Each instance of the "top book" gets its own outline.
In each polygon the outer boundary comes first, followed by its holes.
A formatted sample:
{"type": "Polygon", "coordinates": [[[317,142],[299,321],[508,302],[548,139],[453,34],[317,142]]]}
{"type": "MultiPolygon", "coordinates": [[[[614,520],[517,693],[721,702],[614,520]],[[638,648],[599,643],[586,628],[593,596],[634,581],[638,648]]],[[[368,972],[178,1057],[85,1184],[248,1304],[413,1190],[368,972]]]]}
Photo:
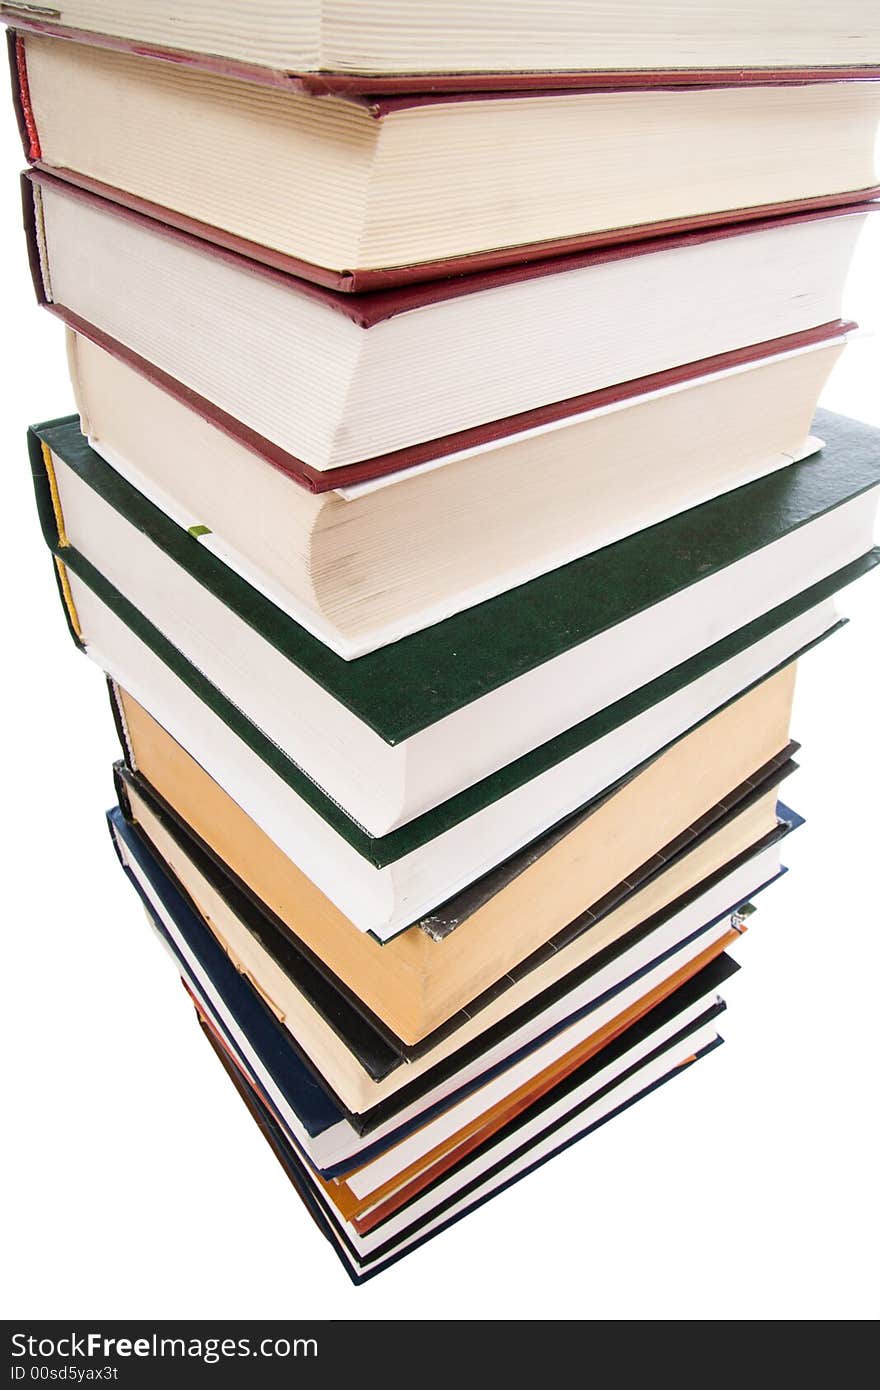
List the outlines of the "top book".
{"type": "Polygon", "coordinates": [[[561,0],[421,0],[416,8],[405,0],[372,6],[357,0],[174,0],[158,5],[152,0],[68,0],[59,7],[22,0],[0,2],[0,15],[18,25],[85,37],[91,42],[131,47],[154,56],[184,56],[197,65],[247,73],[268,82],[294,83],[311,92],[370,92],[566,86],[624,78],[638,83],[652,74],[688,83],[720,71],[747,82],[752,70],[790,76],[870,68],[880,63],[880,11],[873,0],[839,0],[834,6],[812,0],[766,0],[762,5],[743,5],[740,0],[619,0],[614,4],[561,0]]]}

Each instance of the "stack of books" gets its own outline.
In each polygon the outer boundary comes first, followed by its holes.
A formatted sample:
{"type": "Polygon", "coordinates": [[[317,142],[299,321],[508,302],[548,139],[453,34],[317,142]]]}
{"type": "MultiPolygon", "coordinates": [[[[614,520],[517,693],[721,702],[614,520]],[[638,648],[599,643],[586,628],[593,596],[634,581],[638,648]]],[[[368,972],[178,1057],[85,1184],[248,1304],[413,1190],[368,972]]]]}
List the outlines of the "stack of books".
{"type": "Polygon", "coordinates": [[[13,87],[30,166],[22,186],[36,296],[65,326],[78,415],[31,428],[30,454],[41,521],[73,640],[106,672],[122,751],[109,827],[121,862],[184,983],[204,1034],[310,1212],[355,1281],[371,1276],[713,1050],[734,946],[800,819],[778,799],[795,751],[789,726],[797,658],[838,629],[835,595],[880,561],[872,539],[880,482],[880,432],[815,409],[851,327],[841,309],[847,266],[879,190],[880,12],[864,0],[817,9],[792,0],[607,4],[477,0],[255,4],[243,15],[233,0],[72,0],[62,10],[8,3],[13,87]]]}

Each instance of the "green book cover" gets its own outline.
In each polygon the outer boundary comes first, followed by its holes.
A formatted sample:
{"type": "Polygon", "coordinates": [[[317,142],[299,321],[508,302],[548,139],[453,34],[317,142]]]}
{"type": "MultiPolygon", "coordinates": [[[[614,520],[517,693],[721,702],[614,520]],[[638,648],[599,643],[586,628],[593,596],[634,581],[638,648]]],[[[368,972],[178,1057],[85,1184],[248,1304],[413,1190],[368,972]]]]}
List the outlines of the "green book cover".
{"type": "Polygon", "coordinates": [[[816,426],[828,443],[821,453],[646,530],[380,650],[347,663],[326,648],[134,489],[89,447],[74,416],[36,426],[29,431],[29,447],[41,524],[48,545],[233,731],[359,852],[377,866],[389,864],[648,709],[820,602],[879,563],[880,550],[874,550],[653,681],[381,838],[367,833],[231,703],[80,553],[60,538],[41,444],[45,443],[97,493],[291,661],[393,745],[513,679],[706,578],[880,484],[880,431],[821,411],[816,426]]]}

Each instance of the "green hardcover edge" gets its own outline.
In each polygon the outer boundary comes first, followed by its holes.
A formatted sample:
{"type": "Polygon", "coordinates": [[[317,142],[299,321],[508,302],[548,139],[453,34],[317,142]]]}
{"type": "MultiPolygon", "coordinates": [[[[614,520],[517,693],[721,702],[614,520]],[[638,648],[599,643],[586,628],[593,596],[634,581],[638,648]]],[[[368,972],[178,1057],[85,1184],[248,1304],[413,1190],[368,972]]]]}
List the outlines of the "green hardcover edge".
{"type": "MultiPolygon", "coordinates": [[[[378,869],[394,862],[653,706],[811,608],[880,564],[880,546],[651,682],[381,838],[369,834],[271,741],[234,705],[74,547],[60,545],[39,433],[29,431],[29,448],[40,522],[49,548],[257,755],[349,844],[378,869]]],[[[775,669],[781,669],[841,626],[841,621],[775,669]]]]}
{"type": "Polygon", "coordinates": [[[752,553],[880,483],[880,430],[821,411],[814,427],[829,441],[822,452],[562,567],[382,649],[346,662],[291,619],[131,486],[87,445],[75,416],[35,426],[33,431],[93,489],[273,646],[389,744],[397,744],[484,695],[752,553]]]}

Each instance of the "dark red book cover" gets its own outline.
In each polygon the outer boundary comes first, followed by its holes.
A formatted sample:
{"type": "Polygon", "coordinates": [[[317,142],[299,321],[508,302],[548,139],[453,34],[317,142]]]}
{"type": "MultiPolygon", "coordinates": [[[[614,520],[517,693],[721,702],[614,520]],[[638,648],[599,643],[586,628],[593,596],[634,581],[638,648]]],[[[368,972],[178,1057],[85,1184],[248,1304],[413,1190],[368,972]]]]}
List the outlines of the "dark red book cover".
{"type": "MultiPolygon", "coordinates": [[[[205,240],[339,293],[354,294],[418,284],[431,280],[464,277],[510,267],[520,267],[580,252],[620,247],[658,237],[723,228],[770,217],[861,203],[880,194],[880,186],[802,200],[735,209],[577,235],[394,267],[330,269],[256,243],[72,170],[42,164],[39,133],[29,99],[24,43],[10,31],[10,60],[16,108],[26,156],[30,162],[61,179],[205,240]]],[[[357,96],[377,120],[403,108],[420,104],[485,99],[487,94],[470,89],[449,94],[379,96],[370,100],[357,96]]],[[[523,99],[543,94],[532,86],[521,93],[523,99]]],[[[142,47],[113,42],[112,46],[143,52],[142,47]]],[[[762,85],[779,85],[779,81],[762,74],[762,85]]],[[[643,78],[639,86],[668,84],[643,78]]],[[[732,83],[716,79],[709,85],[728,86],[732,83]]],[[[501,90],[487,93],[501,97],[510,94],[501,90]]]]}
{"type": "MultiPolygon", "coordinates": [[[[838,338],[855,326],[840,320],[549,404],[331,470],[317,470],[261,436],[61,303],[47,301],[40,262],[32,185],[51,185],[54,180],[43,172],[32,170],[23,176],[23,207],[32,276],[38,300],[66,323],[242,445],[265,459],[314,494],[386,476],[450,454],[487,444],[547,424],[723,370],[838,338]]],[[[371,325],[407,309],[444,297],[442,284],[367,296],[368,303],[352,313],[360,301],[326,291],[285,276],[283,280],[308,296],[330,301],[367,331],[371,325]]],[[[508,271],[453,284],[448,293],[458,295],[502,282],[522,279],[521,273],[508,271]]],[[[249,273],[277,279],[282,273],[259,264],[244,262],[249,273]]],[[[652,241],[641,247],[618,250],[617,255],[649,254],[661,245],[652,241]]],[[[160,223],[163,236],[191,240],[190,235],[160,223]]],[[[537,273],[549,274],[571,266],[571,262],[554,262],[537,273]]],[[[205,243],[205,254],[230,258],[232,253],[205,243]]],[[[94,201],[95,195],[71,187],[72,196],[94,201]]],[[[141,214],[119,208],[122,218],[141,220],[141,214]]],[[[576,265],[590,264],[595,257],[581,255],[573,259],[576,265]]],[[[734,229],[724,229],[715,235],[736,235],[734,229]]],[[[663,244],[680,245],[685,238],[679,238],[663,244]]]]}
{"type": "MultiPolygon", "coordinates": [[[[497,441],[519,433],[712,373],[838,338],[856,325],[840,320],[535,408],[331,470],[319,471],[260,435],[61,303],[46,301],[39,250],[32,185],[52,186],[57,180],[37,168],[22,175],[23,211],[31,271],[38,300],[71,327],[92,341],[242,445],[271,463],[314,494],[384,477],[451,454],[497,441]]],[[[359,324],[364,330],[394,315],[429,303],[533,276],[551,274],[611,259],[631,257],[698,241],[731,236],[777,223],[775,219],[717,229],[591,253],[454,280],[356,296],[337,294],[203,240],[168,223],[158,222],[127,206],[113,204],[113,213],[124,220],[146,221],[163,236],[197,245],[206,255],[234,261],[250,273],[279,281],[310,298],[319,298],[359,324]]],[[[93,192],[61,182],[67,195],[90,202],[103,202],[93,192]]],[[[807,212],[796,220],[842,214],[855,209],[839,208],[829,213],[807,212]]]]}
{"type": "MultiPolygon", "coordinates": [[[[465,449],[471,449],[548,424],[699,377],[838,338],[856,325],[841,320],[711,357],[570,398],[450,434],[327,471],[317,470],[252,430],[162,370],[82,318],[64,304],[47,302],[38,248],[31,182],[47,182],[46,175],[30,173],[23,180],[25,225],[33,280],[39,301],[71,327],[201,417],[312,492],[324,492],[383,477],[465,449]]],[[[167,228],[167,235],[182,235],[167,228]]],[[[315,293],[313,286],[306,287],[311,296],[315,293]]]]}

